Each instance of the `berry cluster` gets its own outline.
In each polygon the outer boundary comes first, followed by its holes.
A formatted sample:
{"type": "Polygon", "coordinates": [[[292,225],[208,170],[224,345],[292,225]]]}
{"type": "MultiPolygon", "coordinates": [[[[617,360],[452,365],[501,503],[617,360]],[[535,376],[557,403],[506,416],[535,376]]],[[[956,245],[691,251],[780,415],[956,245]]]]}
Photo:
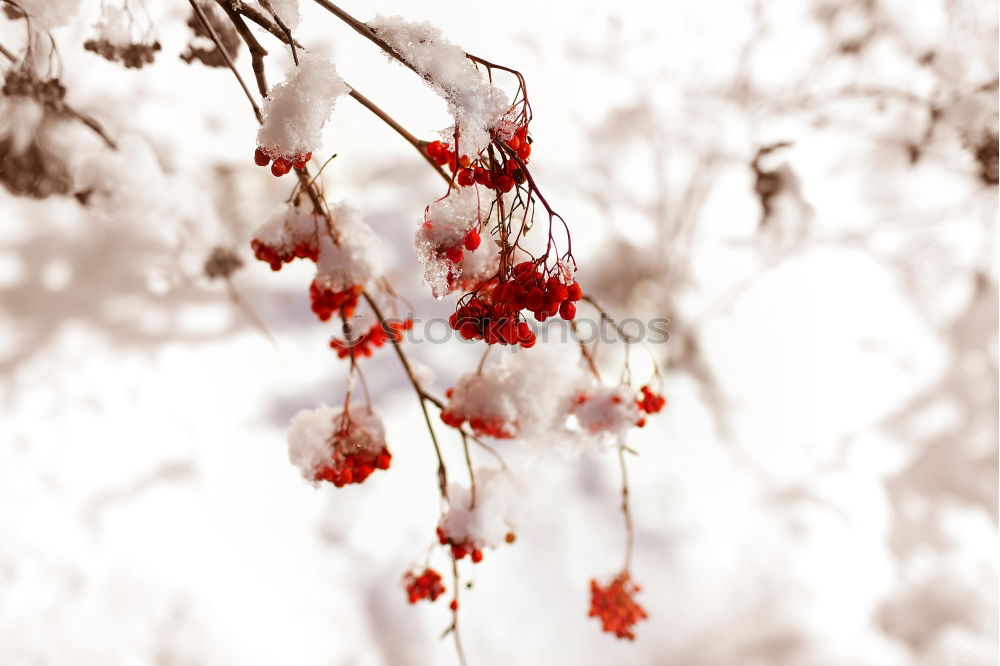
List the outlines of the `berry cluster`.
{"type": "Polygon", "coordinates": [[[390,467],[391,455],[383,441],[374,441],[371,432],[347,419],[334,433],[330,445],[330,458],[316,467],[313,477],[315,481],[328,481],[338,487],[354,483],[361,483],[377,469],[385,470],[390,467]]]}
{"type": "Polygon", "coordinates": [[[321,321],[327,321],[336,313],[342,310],[345,318],[351,317],[357,305],[359,296],[364,292],[364,287],[360,285],[353,285],[344,290],[338,291],[327,285],[320,284],[320,280],[316,279],[311,283],[309,292],[312,310],[321,321]]]}
{"type": "MultiPolygon", "coordinates": [[[[498,189],[505,193],[511,191],[515,186],[523,183],[526,179],[526,175],[515,160],[508,160],[499,168],[493,171],[484,160],[471,158],[467,155],[457,156],[456,151],[452,150],[450,144],[439,141],[432,141],[425,146],[425,153],[439,166],[448,166],[452,173],[457,173],[456,180],[459,186],[467,187],[476,184],[481,185],[489,189],[498,189]]],[[[522,126],[516,129],[512,137],[503,142],[516,152],[521,161],[526,163],[531,153],[531,141],[527,134],[527,126],[522,126]]]]}
{"type": "Polygon", "coordinates": [[[453,330],[458,331],[462,338],[469,340],[482,339],[488,344],[517,345],[527,348],[534,346],[536,338],[528,323],[520,319],[517,310],[513,311],[505,304],[497,304],[487,295],[482,296],[474,295],[464,304],[460,306],[449,318],[449,323],[453,330]]]}
{"type": "Polygon", "coordinates": [[[622,572],[606,587],[602,588],[595,580],[591,580],[591,606],[588,617],[599,617],[604,632],[613,633],[619,638],[634,640],[635,636],[632,630],[633,625],[648,617],[644,609],[634,601],[633,595],[642,589],[631,581],[628,572],[622,572]]]}
{"type": "MultiPolygon", "coordinates": [[[[467,420],[471,429],[478,437],[490,437],[498,439],[510,439],[517,436],[517,424],[511,424],[499,418],[490,418],[472,417],[467,420]]],[[[441,419],[445,424],[457,429],[461,428],[467,419],[444,408],[441,413],[441,419]]]]}
{"type": "Polygon", "coordinates": [[[473,563],[478,563],[482,561],[483,557],[483,553],[470,539],[456,540],[448,536],[446,532],[439,526],[436,530],[440,545],[445,545],[450,547],[452,556],[455,560],[463,559],[466,555],[470,555],[470,558],[473,563]]]}
{"type": "Polygon", "coordinates": [[[331,339],[329,346],[337,352],[337,357],[342,359],[351,355],[352,348],[355,356],[371,357],[373,351],[372,347],[381,347],[388,341],[398,343],[402,341],[404,331],[412,329],[413,325],[413,319],[409,319],[402,321],[385,321],[385,327],[380,323],[373,324],[369,330],[364,333],[351,344],[336,338],[331,339]]]}
{"type": "Polygon", "coordinates": [[[391,455],[384,446],[379,453],[364,452],[349,454],[335,454],[330,463],[322,465],[317,469],[314,477],[316,481],[328,481],[338,487],[353,483],[361,483],[376,469],[386,470],[390,467],[391,455]]]}
{"type": "Polygon", "coordinates": [[[637,399],[638,408],[648,414],[659,413],[665,405],[666,401],[663,396],[652,391],[647,384],[641,387],[642,398],[637,399]]]}
{"type": "Polygon", "coordinates": [[[409,572],[404,576],[404,581],[409,603],[413,604],[421,600],[427,599],[433,602],[440,596],[445,593],[445,588],[443,584],[441,575],[433,569],[427,568],[420,574],[415,576],[413,572],[409,572]]]}
{"type": "Polygon", "coordinates": [[[259,147],[255,150],[254,157],[254,161],[257,166],[266,166],[271,162],[271,172],[274,176],[279,177],[284,175],[292,169],[303,169],[307,163],[312,159],[312,152],[300,153],[290,155],[272,154],[259,147]]]}
{"type": "Polygon", "coordinates": [[[138,43],[118,44],[102,38],[100,39],[89,39],[84,44],[84,49],[95,53],[105,59],[112,62],[120,62],[127,68],[140,68],[147,64],[153,64],[155,53],[161,50],[161,44],[157,41],[150,43],[138,43]]]}
{"type": "Polygon", "coordinates": [[[269,246],[258,239],[251,239],[251,245],[255,258],[269,264],[273,271],[279,271],[284,263],[291,263],[295,258],[310,259],[314,262],[318,260],[319,249],[314,239],[300,242],[289,248],[269,246]]]}
{"type": "Polygon", "coordinates": [[[537,321],[542,322],[558,313],[565,320],[575,319],[576,311],[575,302],[582,298],[582,290],[577,282],[563,283],[555,274],[546,278],[536,262],[524,262],[514,267],[511,281],[497,285],[492,294],[492,302],[502,304],[512,311],[526,309],[532,313],[537,321]]]}

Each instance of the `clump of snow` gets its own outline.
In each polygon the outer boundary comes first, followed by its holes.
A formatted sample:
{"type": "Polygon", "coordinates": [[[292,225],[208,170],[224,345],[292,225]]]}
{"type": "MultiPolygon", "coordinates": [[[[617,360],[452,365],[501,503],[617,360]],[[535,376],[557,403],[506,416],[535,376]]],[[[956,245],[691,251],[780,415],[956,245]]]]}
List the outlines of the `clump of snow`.
{"type": "Polygon", "coordinates": [[[478,548],[487,547],[496,547],[504,543],[507,533],[517,533],[521,523],[524,492],[512,475],[505,470],[484,468],[474,470],[476,482],[475,507],[471,506],[472,496],[471,489],[457,484],[450,484],[448,494],[450,507],[438,525],[454,542],[468,542],[478,548]]]}
{"type": "MultiPolygon", "coordinates": [[[[487,81],[461,48],[445,39],[439,29],[426,22],[412,22],[398,16],[387,17],[379,15],[367,25],[388,44],[430,84],[432,88],[448,102],[449,109],[460,131],[459,148],[462,154],[475,155],[490,143],[490,130],[499,126],[510,107],[509,99],[503,91],[487,81]]],[[[450,140],[454,134],[453,130],[444,134],[450,140]]]]}
{"type": "MultiPolygon", "coordinates": [[[[470,229],[478,227],[485,218],[475,188],[454,189],[446,196],[432,203],[425,209],[424,220],[415,235],[415,247],[417,259],[425,267],[424,280],[430,286],[435,297],[442,298],[454,288],[457,279],[462,275],[468,252],[462,251],[463,242],[470,229]],[[454,247],[463,253],[462,260],[457,262],[446,256],[445,251],[454,247]]],[[[495,257],[494,248],[484,248],[481,244],[480,251],[471,264],[477,272],[484,270],[484,266],[495,257]]]]}
{"type": "Polygon", "coordinates": [[[583,431],[598,436],[606,442],[620,442],[631,427],[635,426],[642,416],[632,390],[625,385],[609,386],[596,384],[578,395],[571,411],[583,431]]]}
{"type": "Polygon", "coordinates": [[[270,219],[255,230],[252,235],[252,239],[280,252],[290,252],[299,244],[316,245],[318,233],[322,228],[322,218],[295,206],[286,206],[275,213],[270,219]]]}
{"type": "Polygon", "coordinates": [[[300,410],[293,416],[287,436],[289,461],[300,470],[304,478],[315,484],[317,470],[325,463],[331,460],[336,444],[344,454],[377,453],[384,449],[385,433],[381,419],[367,406],[351,406],[348,411],[348,420],[344,420],[343,410],[323,405],[313,409],[300,410]],[[349,424],[346,430],[342,429],[344,424],[349,424]]]}
{"type": "Polygon", "coordinates": [[[465,251],[460,267],[458,286],[465,291],[472,291],[488,279],[496,275],[499,266],[500,250],[491,237],[486,236],[484,231],[484,237],[479,247],[473,252],[465,251]]]}
{"type": "Polygon", "coordinates": [[[452,390],[446,410],[451,416],[471,421],[477,420],[502,436],[516,438],[532,446],[576,449],[568,439],[577,437],[568,427],[567,422],[573,399],[588,385],[589,380],[576,355],[567,353],[562,345],[550,344],[504,354],[499,362],[487,366],[481,373],[469,372],[462,376],[452,390]]]}
{"type": "Polygon", "coordinates": [[[336,244],[327,232],[320,235],[316,279],[324,286],[339,292],[355,285],[367,285],[382,275],[384,268],[384,250],[381,240],[369,226],[362,219],[359,211],[346,204],[340,203],[331,208],[331,216],[337,237],[336,244]]]}
{"type": "Polygon", "coordinates": [[[351,91],[330,61],[313,54],[302,54],[298,67],[293,67],[286,75],[285,80],[273,87],[264,103],[263,111],[264,121],[258,132],[257,143],[264,152],[273,157],[302,155],[316,151],[321,144],[321,131],[330,117],[338,97],[351,91]]]}

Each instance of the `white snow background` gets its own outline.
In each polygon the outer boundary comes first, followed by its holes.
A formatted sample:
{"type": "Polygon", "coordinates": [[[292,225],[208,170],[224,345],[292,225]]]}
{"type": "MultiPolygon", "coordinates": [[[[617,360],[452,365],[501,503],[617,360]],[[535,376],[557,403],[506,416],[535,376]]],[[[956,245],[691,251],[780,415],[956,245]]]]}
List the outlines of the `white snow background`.
{"type": "MultiPolygon", "coordinates": [[[[582,282],[617,316],[670,317],[672,340],[654,349],[666,366],[667,409],[630,438],[636,577],[648,615],[633,643],[616,641],[587,616],[589,578],[613,576],[620,564],[623,539],[614,453],[543,459],[530,468],[525,521],[516,544],[488,551],[462,595],[462,634],[471,665],[626,664],[701,666],[986,666],[997,664],[996,187],[982,183],[970,144],[996,117],[997,7],[973,2],[676,1],[467,3],[344,0],[343,7],[363,20],[380,13],[430,21],[466,50],[525,73],[534,112],[532,165],[540,186],[572,227],[582,282]],[[790,142],[761,161],[785,179],[773,216],[763,225],[751,164],[759,146],[790,142]]],[[[341,400],[347,366],[325,346],[333,329],[308,312],[309,269],[296,263],[274,274],[248,252],[249,236],[292,186],[251,163],[257,127],[231,73],[178,60],[188,40],[187,2],[147,0],[163,49],[152,66],[128,71],[81,50],[99,7],[87,0],[74,21],[55,31],[70,103],[100,119],[123,147],[112,155],[80,126],[61,126],[51,137],[79,173],[108,190],[85,209],[70,197],[31,201],[0,190],[0,665],[100,666],[395,666],[454,663],[446,603],[407,605],[400,577],[423,559],[438,517],[435,461],[416,401],[391,350],[363,361],[394,461],[358,487],[311,487],[288,461],[284,434],[295,411],[341,400]],[[274,344],[233,303],[223,283],[202,277],[201,264],[215,245],[238,249],[247,265],[233,277],[239,297],[273,333],[274,344]]],[[[341,98],[323,135],[328,196],[358,208],[390,248],[388,275],[423,317],[448,315],[453,300],[432,301],[412,249],[413,232],[442,184],[410,146],[351,99],[341,98]]],[[[298,40],[336,64],[339,74],[423,139],[450,125],[444,102],[424,84],[315,4],[302,0],[298,40]]],[[[456,343],[411,345],[438,395],[478,361],[477,349],[456,343]]],[[[291,62],[275,41],[264,36],[272,85],[291,62]]],[[[440,428],[454,473],[464,470],[459,442],[440,428]]],[[[17,45],[23,26],[0,17],[0,44],[17,45]]],[[[0,131],[24,132],[5,108],[0,131]]],[[[248,81],[253,79],[245,50],[238,61],[248,81]]]]}

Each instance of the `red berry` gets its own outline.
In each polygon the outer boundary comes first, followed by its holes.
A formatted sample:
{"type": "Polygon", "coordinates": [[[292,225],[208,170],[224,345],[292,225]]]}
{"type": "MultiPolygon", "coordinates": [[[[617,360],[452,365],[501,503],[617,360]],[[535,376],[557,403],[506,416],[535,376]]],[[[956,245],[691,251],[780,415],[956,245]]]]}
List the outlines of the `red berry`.
{"type": "Polygon", "coordinates": [[[459,171],[457,181],[460,186],[472,186],[475,182],[475,177],[474,172],[470,169],[466,168],[459,171]]]}
{"type": "Polygon", "coordinates": [[[581,300],[582,296],[582,290],[577,282],[573,282],[567,286],[567,297],[572,301],[577,301],[581,300]]]}
{"type": "Polygon", "coordinates": [[[469,230],[469,231],[465,238],[464,245],[465,249],[471,252],[476,250],[479,246],[481,242],[480,236],[477,230],[474,228],[469,230]]]}
{"type": "Polygon", "coordinates": [[[460,263],[462,261],[464,254],[461,246],[457,246],[446,249],[444,253],[446,258],[453,263],[456,264],[460,263]]]}
{"type": "Polygon", "coordinates": [[[290,169],[290,163],[286,160],[282,158],[279,158],[274,160],[271,166],[271,171],[274,176],[279,177],[285,175],[290,169]]]}
{"type": "Polygon", "coordinates": [[[511,176],[507,175],[502,175],[499,180],[499,189],[504,193],[509,192],[514,188],[515,184],[514,180],[511,176]]]}
{"type": "Polygon", "coordinates": [[[449,606],[452,611],[457,611],[458,607],[458,603],[457,600],[452,600],[449,606]]]}
{"type": "Polygon", "coordinates": [[[566,300],[560,305],[559,312],[560,316],[565,320],[574,320],[576,313],[576,307],[573,302],[566,300]]]}
{"type": "Polygon", "coordinates": [[[270,161],[270,157],[259,148],[257,148],[254,155],[254,161],[257,166],[266,166],[270,161]]]}

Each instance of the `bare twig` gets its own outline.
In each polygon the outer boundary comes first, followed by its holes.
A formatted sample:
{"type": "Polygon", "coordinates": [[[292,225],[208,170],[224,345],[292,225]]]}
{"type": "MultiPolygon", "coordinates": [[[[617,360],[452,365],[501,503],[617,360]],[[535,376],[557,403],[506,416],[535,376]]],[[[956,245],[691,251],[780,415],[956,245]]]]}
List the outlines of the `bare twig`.
{"type": "MultiPolygon", "coordinates": [[[[442,498],[447,500],[447,474],[442,454],[430,416],[426,406],[427,401],[444,408],[439,400],[435,399],[424,391],[416,377],[408,360],[400,347],[400,342],[395,335],[390,335],[389,339],[411,384],[416,392],[438,461],[438,475],[439,487],[442,498]]],[[[387,333],[391,330],[386,327],[385,318],[372,297],[366,291],[363,295],[365,300],[387,333]]]]}
{"type": "Polygon", "coordinates": [[[633,550],[634,532],[629,497],[629,487],[625,457],[626,447],[621,443],[617,448],[621,477],[622,490],[621,493],[622,499],[621,508],[623,513],[626,532],[626,541],[624,571],[628,572],[630,570],[633,550]]]}
{"type": "Polygon", "coordinates": [[[223,57],[244,91],[248,100],[259,123],[263,123],[263,119],[260,109],[249,88],[222,44],[214,28],[208,20],[201,8],[195,0],[188,0],[196,14],[200,22],[209,34],[217,49],[223,57]]]}

